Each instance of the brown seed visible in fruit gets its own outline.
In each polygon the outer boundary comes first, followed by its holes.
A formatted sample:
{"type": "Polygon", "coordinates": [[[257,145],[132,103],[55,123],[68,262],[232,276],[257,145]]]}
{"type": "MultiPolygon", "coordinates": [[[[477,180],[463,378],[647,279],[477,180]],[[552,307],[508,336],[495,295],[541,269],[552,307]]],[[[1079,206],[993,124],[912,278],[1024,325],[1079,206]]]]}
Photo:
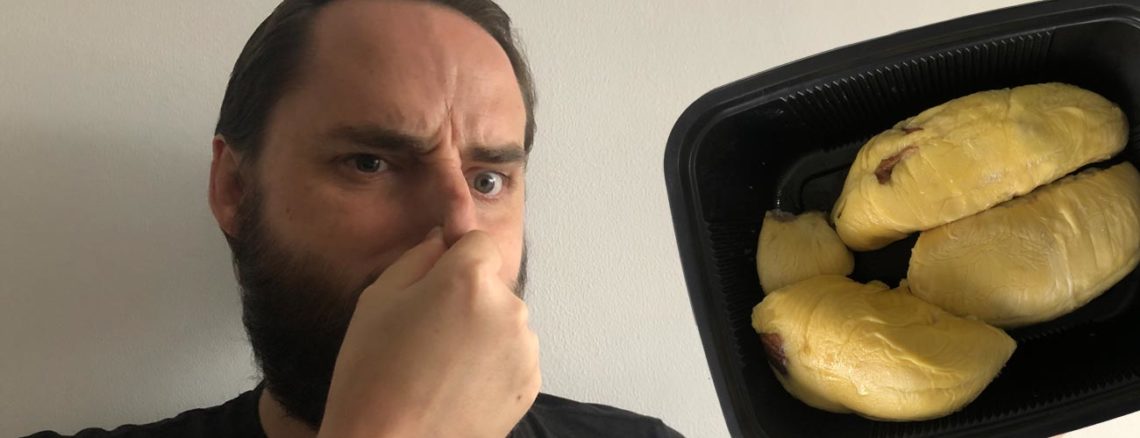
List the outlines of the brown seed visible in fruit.
{"type": "Polygon", "coordinates": [[[902,130],[905,134],[910,134],[916,132],[921,131],[924,129],[921,127],[903,127],[902,130]]]}
{"type": "Polygon", "coordinates": [[[782,340],[779,334],[771,333],[761,333],[760,335],[763,346],[767,354],[768,362],[783,375],[787,375],[787,359],[783,349],[782,340]]]}
{"type": "Polygon", "coordinates": [[[875,172],[877,179],[880,184],[885,184],[890,181],[893,170],[902,160],[916,152],[917,152],[918,146],[910,145],[893,155],[882,160],[875,172]]]}

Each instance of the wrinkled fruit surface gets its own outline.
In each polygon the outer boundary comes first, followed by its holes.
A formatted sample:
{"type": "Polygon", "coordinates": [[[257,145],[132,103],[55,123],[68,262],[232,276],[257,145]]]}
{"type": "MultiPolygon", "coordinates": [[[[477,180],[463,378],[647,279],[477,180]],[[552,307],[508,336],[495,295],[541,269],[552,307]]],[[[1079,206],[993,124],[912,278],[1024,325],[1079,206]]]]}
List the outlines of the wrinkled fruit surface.
{"type": "Polygon", "coordinates": [[[913,249],[907,276],[914,294],[955,314],[977,318],[1002,327],[1015,327],[1054,319],[1084,305],[1107,290],[1135,268],[1140,260],[1140,174],[1130,163],[1122,163],[1105,170],[1093,169],[1068,177],[979,214],[922,233],[913,249]]]}
{"type": "Polygon", "coordinates": [[[1015,349],[1015,342],[1003,332],[982,322],[957,317],[915,297],[903,286],[893,290],[881,283],[862,284],[841,276],[818,276],[771,292],[752,312],[752,327],[759,333],[777,378],[792,395],[814,407],[834,412],[853,412],[872,419],[898,421],[925,420],[950,414],[974,400],[998,373],[1015,349]]]}
{"type": "Polygon", "coordinates": [[[1106,159],[1123,149],[1128,137],[1128,126],[1123,112],[1115,105],[1097,94],[1070,85],[1050,83],[981,92],[956,99],[925,111],[876,136],[862,147],[850,169],[841,194],[831,212],[839,237],[854,251],[877,250],[916,231],[929,229],[972,215],[1066,175],[1087,164],[1106,159]]]}

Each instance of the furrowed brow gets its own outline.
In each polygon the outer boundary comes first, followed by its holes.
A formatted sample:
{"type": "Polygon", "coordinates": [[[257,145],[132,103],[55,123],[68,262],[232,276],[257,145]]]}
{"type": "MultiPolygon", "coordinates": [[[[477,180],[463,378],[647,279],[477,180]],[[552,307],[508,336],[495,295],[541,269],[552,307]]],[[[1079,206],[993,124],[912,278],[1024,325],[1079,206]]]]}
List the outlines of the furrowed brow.
{"type": "Polygon", "coordinates": [[[372,125],[364,125],[352,126],[347,125],[334,128],[331,132],[331,137],[365,147],[389,152],[413,154],[421,154],[432,149],[430,143],[425,139],[380,126],[372,125]]]}
{"type": "Polygon", "coordinates": [[[470,161],[489,164],[526,164],[528,155],[522,147],[516,144],[509,144],[507,145],[497,146],[491,147],[478,145],[470,147],[464,154],[466,159],[470,161]]]}
{"type": "MultiPolygon", "coordinates": [[[[376,125],[345,125],[333,129],[330,134],[332,138],[368,148],[386,152],[411,155],[421,155],[429,152],[435,147],[429,140],[388,128],[376,125]]],[[[474,145],[469,147],[463,152],[464,158],[468,161],[490,164],[512,164],[519,163],[525,165],[529,155],[521,145],[512,143],[494,146],[474,145]]]]}

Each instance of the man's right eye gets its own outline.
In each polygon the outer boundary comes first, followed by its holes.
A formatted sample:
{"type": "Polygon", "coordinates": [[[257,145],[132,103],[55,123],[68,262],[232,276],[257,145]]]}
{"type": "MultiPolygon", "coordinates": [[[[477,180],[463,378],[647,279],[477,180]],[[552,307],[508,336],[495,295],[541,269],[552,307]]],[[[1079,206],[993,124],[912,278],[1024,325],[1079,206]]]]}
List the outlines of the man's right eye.
{"type": "Polygon", "coordinates": [[[372,155],[361,154],[350,157],[350,162],[356,171],[363,173],[378,173],[387,170],[389,166],[387,162],[380,158],[372,155]]]}

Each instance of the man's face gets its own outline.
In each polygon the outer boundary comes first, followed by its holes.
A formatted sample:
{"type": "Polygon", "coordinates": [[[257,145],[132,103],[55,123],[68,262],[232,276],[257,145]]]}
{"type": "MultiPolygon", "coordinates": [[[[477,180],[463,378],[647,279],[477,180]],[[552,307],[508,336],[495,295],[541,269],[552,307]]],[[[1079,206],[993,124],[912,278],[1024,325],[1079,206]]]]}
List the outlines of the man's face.
{"type": "Polygon", "coordinates": [[[493,38],[470,20],[451,10],[417,2],[344,1],[331,4],[316,18],[308,59],[302,62],[296,87],[278,103],[268,123],[262,155],[257,164],[257,179],[264,194],[264,223],[289,250],[308,253],[336,266],[341,287],[349,288],[382,271],[438,225],[451,240],[474,228],[490,233],[499,243],[505,258],[502,277],[512,281],[518,273],[523,236],[525,107],[510,62],[493,38]]]}
{"type": "Polygon", "coordinates": [[[319,12],[294,85],[276,105],[267,124],[261,155],[247,172],[244,194],[233,228],[239,280],[242,284],[247,329],[271,391],[292,414],[312,423],[319,420],[335,356],[356,300],[361,290],[437,225],[450,243],[471,229],[486,231],[497,241],[504,257],[501,278],[509,283],[518,279],[523,252],[525,107],[507,55],[490,35],[458,12],[420,2],[346,0],[333,3],[319,12]]]}

